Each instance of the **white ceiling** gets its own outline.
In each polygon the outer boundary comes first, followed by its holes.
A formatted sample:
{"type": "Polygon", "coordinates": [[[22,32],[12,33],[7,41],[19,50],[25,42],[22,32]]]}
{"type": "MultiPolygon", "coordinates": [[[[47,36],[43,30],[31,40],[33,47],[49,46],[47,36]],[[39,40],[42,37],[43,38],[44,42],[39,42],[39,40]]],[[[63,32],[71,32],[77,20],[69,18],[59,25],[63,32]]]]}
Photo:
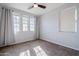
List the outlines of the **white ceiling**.
{"type": "Polygon", "coordinates": [[[33,5],[33,3],[1,3],[1,5],[10,7],[22,10],[36,15],[41,15],[50,11],[64,4],[62,3],[39,3],[39,4],[47,6],[46,7],[46,9],[42,9],[38,7],[36,8],[28,9],[29,7],[33,5]]]}

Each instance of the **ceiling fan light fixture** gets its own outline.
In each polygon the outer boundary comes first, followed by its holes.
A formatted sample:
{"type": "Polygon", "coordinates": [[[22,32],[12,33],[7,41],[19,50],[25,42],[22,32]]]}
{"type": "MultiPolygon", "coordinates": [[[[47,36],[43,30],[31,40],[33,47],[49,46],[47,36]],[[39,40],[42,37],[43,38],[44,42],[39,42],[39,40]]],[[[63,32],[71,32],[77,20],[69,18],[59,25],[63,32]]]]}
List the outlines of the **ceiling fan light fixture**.
{"type": "Polygon", "coordinates": [[[38,7],[38,4],[34,3],[34,6],[35,8],[38,7]]]}

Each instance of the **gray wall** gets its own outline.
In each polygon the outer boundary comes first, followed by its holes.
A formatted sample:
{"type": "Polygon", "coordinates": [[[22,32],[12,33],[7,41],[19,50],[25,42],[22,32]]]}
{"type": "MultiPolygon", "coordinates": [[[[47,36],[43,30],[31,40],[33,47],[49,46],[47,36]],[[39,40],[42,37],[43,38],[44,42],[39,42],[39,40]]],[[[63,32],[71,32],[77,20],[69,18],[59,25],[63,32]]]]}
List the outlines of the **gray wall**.
{"type": "Polygon", "coordinates": [[[79,9],[78,4],[64,4],[64,5],[60,7],[55,9],[56,10],[52,10],[52,11],[45,14],[40,17],[40,39],[41,39],[54,43],[67,47],[74,49],[79,50],[79,13],[79,9]],[[59,25],[60,13],[64,8],[71,7],[72,6],[76,6],[78,10],[78,14],[77,25],[77,29],[78,31],[76,32],[59,32],[59,25]]]}

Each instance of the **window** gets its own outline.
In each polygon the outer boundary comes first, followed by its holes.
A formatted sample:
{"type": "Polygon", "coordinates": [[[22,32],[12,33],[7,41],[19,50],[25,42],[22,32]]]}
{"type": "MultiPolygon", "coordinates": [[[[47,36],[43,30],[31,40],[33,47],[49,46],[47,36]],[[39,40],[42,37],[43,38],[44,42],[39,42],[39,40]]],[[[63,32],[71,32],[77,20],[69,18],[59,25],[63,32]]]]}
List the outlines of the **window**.
{"type": "Polygon", "coordinates": [[[35,29],[35,18],[34,17],[30,17],[30,31],[34,31],[35,29]]]}
{"type": "Polygon", "coordinates": [[[15,34],[19,32],[30,31],[34,31],[35,29],[35,17],[31,16],[21,15],[17,15],[13,14],[14,26],[14,32],[15,34]]]}
{"type": "Polygon", "coordinates": [[[22,21],[23,27],[23,31],[28,31],[28,19],[29,21],[28,17],[24,17],[26,16],[22,17],[22,21]]]}
{"type": "Polygon", "coordinates": [[[66,7],[63,11],[62,9],[60,20],[60,31],[67,32],[77,32],[77,11],[75,7],[71,7],[67,8],[66,7]]]}
{"type": "Polygon", "coordinates": [[[13,16],[14,22],[14,32],[15,34],[20,31],[20,17],[16,15],[13,16]]]}

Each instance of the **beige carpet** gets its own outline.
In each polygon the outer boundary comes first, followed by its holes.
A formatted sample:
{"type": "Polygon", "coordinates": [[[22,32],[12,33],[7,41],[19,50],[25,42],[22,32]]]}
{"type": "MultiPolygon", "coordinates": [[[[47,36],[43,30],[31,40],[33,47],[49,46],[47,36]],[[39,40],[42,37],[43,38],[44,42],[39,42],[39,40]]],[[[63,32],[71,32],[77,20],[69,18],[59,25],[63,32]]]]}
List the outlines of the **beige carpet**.
{"type": "Polygon", "coordinates": [[[79,51],[78,51],[68,48],[58,45],[52,43],[46,42],[48,41],[38,40],[33,40],[35,41],[31,41],[19,44],[9,46],[1,48],[0,49],[0,55],[7,56],[73,56],[71,55],[75,56],[79,55],[79,51]]]}

